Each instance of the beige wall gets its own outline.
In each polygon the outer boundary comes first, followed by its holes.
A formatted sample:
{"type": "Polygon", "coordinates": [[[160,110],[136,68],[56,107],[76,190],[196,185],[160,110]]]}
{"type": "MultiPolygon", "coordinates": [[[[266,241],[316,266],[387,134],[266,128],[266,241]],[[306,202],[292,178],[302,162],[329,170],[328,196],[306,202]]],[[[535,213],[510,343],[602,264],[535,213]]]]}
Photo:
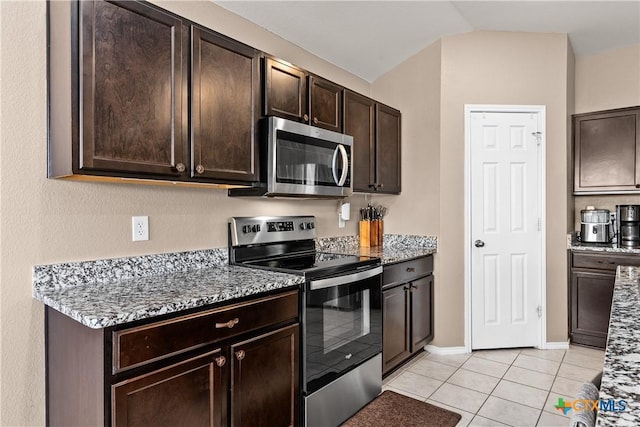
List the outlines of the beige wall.
{"type": "MultiPolygon", "coordinates": [[[[238,199],[227,198],[225,190],[180,188],[71,182],[46,179],[46,31],[44,2],[15,2],[1,1],[0,6],[1,32],[0,44],[1,60],[0,88],[1,98],[0,188],[1,204],[0,283],[0,346],[0,426],[43,425],[45,406],[44,370],[44,326],[43,305],[31,298],[31,268],[37,264],[188,250],[226,246],[226,221],[229,216],[263,214],[313,214],[318,216],[320,235],[356,234],[356,221],[350,221],[344,229],[337,229],[337,201],[297,201],[238,199]],[[130,242],[130,219],[131,215],[150,215],[150,242],[130,242]]],[[[237,17],[209,2],[175,2],[162,5],[241,41],[272,53],[360,92],[370,94],[370,84],[237,17]]],[[[364,202],[364,196],[353,196],[352,213],[364,202]]],[[[401,212],[390,212],[388,219],[401,218],[401,212]]]]}
{"type": "MultiPolygon", "coordinates": [[[[629,47],[623,48],[592,55],[577,60],[575,66],[575,113],[581,113],[640,105],[640,44],[629,47]]],[[[605,196],[575,196],[573,204],[575,211],[572,221],[574,230],[580,230],[580,211],[589,205],[614,211],[617,204],[640,204],[640,195],[609,195],[605,196]]],[[[573,183],[573,175],[569,182],[573,183]]]]}
{"type": "Polygon", "coordinates": [[[575,69],[575,82],[576,86],[575,99],[575,113],[580,113],[640,105],[640,44],[632,46],[583,57],[576,60],[575,69]]]}
{"type": "MultiPolygon", "coordinates": [[[[463,112],[464,104],[513,104],[546,106],[546,139],[547,221],[546,225],[547,253],[547,342],[567,341],[566,318],[566,231],[567,187],[557,184],[566,182],[567,158],[566,147],[567,119],[567,58],[568,40],[565,34],[547,34],[492,32],[477,32],[443,38],[442,43],[441,193],[440,208],[442,221],[440,231],[442,280],[451,288],[452,302],[463,308],[463,299],[464,219],[450,212],[464,212],[464,121],[463,112]]],[[[441,319],[441,325],[451,329],[438,336],[438,345],[461,345],[463,341],[463,310],[447,310],[447,319],[441,319]]]]}
{"type": "Polygon", "coordinates": [[[547,341],[566,341],[566,246],[568,189],[557,182],[566,183],[568,163],[567,152],[568,97],[573,91],[572,75],[573,54],[569,47],[566,35],[498,32],[475,32],[443,38],[373,83],[372,93],[381,100],[398,98],[403,111],[403,131],[422,141],[419,145],[412,139],[408,146],[403,148],[403,179],[416,180],[412,183],[403,182],[403,194],[390,205],[403,211],[406,220],[401,231],[424,228],[437,231],[439,241],[436,268],[435,346],[464,346],[464,216],[455,213],[464,212],[464,104],[510,104],[546,106],[547,167],[547,341]],[[432,191],[428,188],[431,181],[440,185],[439,191],[432,191]],[[439,116],[439,124],[434,122],[439,116]]]}

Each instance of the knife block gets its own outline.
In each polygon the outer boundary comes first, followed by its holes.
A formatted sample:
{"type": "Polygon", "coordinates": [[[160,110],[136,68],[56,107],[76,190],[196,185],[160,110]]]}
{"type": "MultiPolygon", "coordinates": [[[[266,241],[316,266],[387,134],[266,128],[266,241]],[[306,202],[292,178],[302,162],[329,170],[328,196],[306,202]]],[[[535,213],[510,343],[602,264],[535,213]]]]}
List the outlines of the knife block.
{"type": "Polygon", "coordinates": [[[370,247],[371,245],[370,237],[371,221],[367,221],[361,220],[359,223],[359,239],[360,247],[370,247]]]}
{"type": "Polygon", "coordinates": [[[363,221],[365,220],[359,222],[359,235],[360,247],[375,247],[383,245],[383,220],[363,221]]]}

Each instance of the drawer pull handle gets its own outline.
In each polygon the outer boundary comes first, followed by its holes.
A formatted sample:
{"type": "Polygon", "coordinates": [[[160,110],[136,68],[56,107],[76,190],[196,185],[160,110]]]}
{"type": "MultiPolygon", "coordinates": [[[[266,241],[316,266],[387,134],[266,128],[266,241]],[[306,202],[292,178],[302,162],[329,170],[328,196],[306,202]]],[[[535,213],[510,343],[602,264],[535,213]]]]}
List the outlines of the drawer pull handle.
{"type": "Polygon", "coordinates": [[[407,270],[405,271],[410,272],[415,272],[415,268],[413,267],[409,267],[405,269],[407,270]]]}
{"type": "Polygon", "coordinates": [[[215,361],[218,367],[223,367],[226,363],[226,359],[224,356],[220,356],[215,358],[215,361]]]}
{"type": "Polygon", "coordinates": [[[237,318],[236,318],[224,323],[217,323],[215,324],[215,328],[219,329],[224,328],[232,328],[237,324],[239,323],[239,319],[237,318]]]}
{"type": "Polygon", "coordinates": [[[237,360],[241,361],[242,360],[245,358],[245,352],[244,350],[240,350],[235,353],[237,360]]]}

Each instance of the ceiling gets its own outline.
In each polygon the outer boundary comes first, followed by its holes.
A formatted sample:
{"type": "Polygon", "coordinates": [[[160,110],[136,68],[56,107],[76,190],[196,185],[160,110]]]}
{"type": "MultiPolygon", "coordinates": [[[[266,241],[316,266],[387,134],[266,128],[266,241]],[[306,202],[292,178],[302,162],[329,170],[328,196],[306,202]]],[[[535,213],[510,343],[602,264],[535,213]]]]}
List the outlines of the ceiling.
{"type": "Polygon", "coordinates": [[[576,57],[640,43],[640,0],[618,1],[475,1],[215,1],[221,6],[292,42],[310,52],[370,82],[443,36],[479,30],[567,33],[576,57]]]}

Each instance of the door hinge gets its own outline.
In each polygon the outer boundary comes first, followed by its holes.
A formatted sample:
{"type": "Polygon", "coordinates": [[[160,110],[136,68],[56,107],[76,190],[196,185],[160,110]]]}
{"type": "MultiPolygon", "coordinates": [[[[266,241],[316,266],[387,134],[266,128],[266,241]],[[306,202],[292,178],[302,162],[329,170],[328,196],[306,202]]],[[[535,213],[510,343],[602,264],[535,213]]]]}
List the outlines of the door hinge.
{"type": "Polygon", "coordinates": [[[542,309],[541,305],[538,305],[536,309],[536,311],[538,315],[539,318],[542,318],[542,309]]]}
{"type": "Polygon", "coordinates": [[[534,132],[532,132],[532,134],[536,139],[537,145],[539,146],[541,145],[542,137],[542,133],[538,131],[534,132]]]}

